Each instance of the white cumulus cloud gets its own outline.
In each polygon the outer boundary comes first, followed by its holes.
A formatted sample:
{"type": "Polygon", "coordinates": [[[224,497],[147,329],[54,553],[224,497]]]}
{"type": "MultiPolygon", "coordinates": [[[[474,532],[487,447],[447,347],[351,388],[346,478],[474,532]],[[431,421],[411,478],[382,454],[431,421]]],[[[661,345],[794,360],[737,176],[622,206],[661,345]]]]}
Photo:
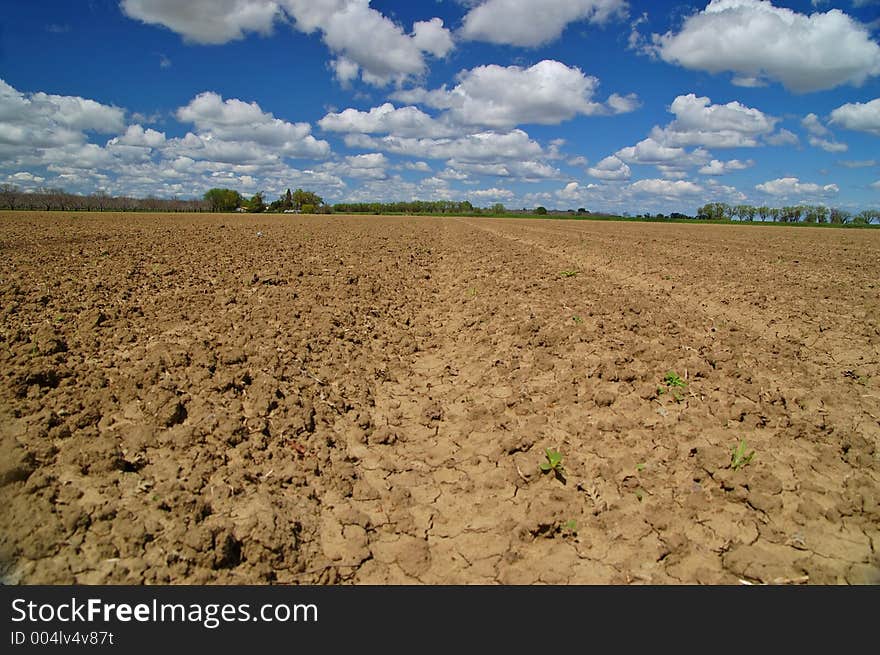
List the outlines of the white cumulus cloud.
{"type": "Polygon", "coordinates": [[[189,41],[206,44],[219,44],[244,38],[247,32],[270,34],[275,21],[280,15],[280,4],[272,0],[188,0],[184,3],[177,0],[122,0],[119,7],[130,17],[148,24],[161,25],[183,36],[189,41]]]}
{"type": "Polygon", "coordinates": [[[616,157],[629,164],[664,165],[679,168],[701,165],[710,160],[708,152],[702,149],[698,149],[689,153],[683,148],[663,145],[653,138],[649,137],[632,146],[622,148],[615,153],[616,157]]]}
{"type": "Polygon", "coordinates": [[[507,160],[529,161],[541,159],[545,154],[541,146],[523,131],[517,129],[506,133],[492,132],[480,132],[461,137],[440,139],[399,137],[392,135],[380,137],[358,134],[347,135],[344,140],[349,147],[377,150],[422,159],[454,159],[471,162],[495,162],[507,160]]]}
{"type": "Polygon", "coordinates": [[[838,9],[805,15],[764,0],[712,0],[705,9],[689,17],[679,32],[653,36],[655,52],[665,61],[678,64],[686,68],[717,73],[727,71],[735,73],[740,84],[755,86],[765,79],[778,81],[794,92],[811,92],[829,89],[846,84],[860,85],[873,76],[880,75],[880,48],[866,27],[838,9]]]}
{"type": "Polygon", "coordinates": [[[120,132],[124,127],[125,112],[121,109],[77,96],[63,96],[43,93],[23,94],[0,78],[0,143],[18,152],[27,150],[85,143],[87,137],[85,132],[90,131],[107,134],[120,132]]]}
{"type": "Polygon", "coordinates": [[[134,124],[129,126],[123,135],[115,137],[108,142],[108,145],[120,145],[147,148],[155,148],[160,147],[166,142],[166,137],[164,133],[149,128],[145,129],[140,124],[134,124]]]}
{"type": "Polygon", "coordinates": [[[848,151],[848,145],[844,143],[839,142],[814,136],[808,136],[808,142],[813,146],[819,148],[827,152],[836,153],[848,151]]]}
{"type": "Polygon", "coordinates": [[[329,155],[330,149],[328,142],[315,139],[311,134],[311,126],[307,123],[290,123],[262,110],[256,102],[247,103],[238,99],[225,99],[213,92],[204,92],[195,97],[190,103],[177,111],[178,121],[192,123],[207,136],[206,141],[219,141],[226,145],[254,143],[273,148],[288,156],[320,158],[329,155]]]}
{"type": "Polygon", "coordinates": [[[827,127],[823,125],[818,117],[815,113],[809,113],[802,119],[801,123],[806,130],[812,135],[821,137],[829,135],[830,131],[827,127]]]}
{"type": "Polygon", "coordinates": [[[655,195],[670,198],[676,198],[699,194],[703,192],[703,187],[693,182],[680,180],[674,181],[663,179],[644,179],[631,184],[629,187],[633,192],[640,194],[655,195]]]}
{"type": "Polygon", "coordinates": [[[449,136],[460,131],[443,124],[413,105],[397,108],[390,102],[366,111],[349,108],[337,113],[330,112],[317,122],[320,128],[329,132],[377,134],[391,134],[407,137],[434,137],[449,136]]]}
{"type": "Polygon", "coordinates": [[[612,95],[607,104],[595,101],[593,97],[599,85],[599,79],[586,75],[580,68],[572,67],[555,60],[543,60],[529,67],[486,65],[463,71],[458,74],[458,84],[450,90],[444,87],[436,90],[412,89],[395,93],[391,96],[402,102],[419,103],[447,111],[449,121],[461,125],[507,128],[523,124],[558,124],[579,115],[591,115],[621,113],[635,110],[640,104],[634,93],[627,96],[612,95]]]}
{"type": "Polygon", "coordinates": [[[631,168],[614,154],[603,159],[594,166],[587,169],[588,174],[596,178],[606,180],[625,180],[631,177],[631,168]]]}
{"type": "Polygon", "coordinates": [[[527,47],[535,47],[557,40],[568,24],[579,21],[588,21],[594,23],[603,23],[616,16],[626,17],[628,3],[624,0],[541,0],[539,7],[531,0],[487,0],[475,7],[465,16],[461,32],[464,39],[527,47]]]}
{"type": "Polygon", "coordinates": [[[756,185],[757,190],[770,195],[777,196],[803,196],[832,195],[838,193],[839,187],[835,184],[821,185],[813,183],[807,183],[801,182],[797,177],[786,177],[772,180],[756,185]]]}
{"type": "Polygon", "coordinates": [[[751,167],[755,164],[753,160],[742,161],[738,160],[721,161],[714,159],[698,170],[700,174],[717,176],[726,174],[733,171],[743,170],[751,167]]]}
{"type": "Polygon", "coordinates": [[[249,33],[270,34],[278,21],[291,22],[297,30],[309,34],[317,32],[335,57],[331,65],[341,83],[348,83],[359,75],[366,83],[381,86],[423,74],[426,69],[425,54],[444,57],[454,46],[450,32],[439,18],[414,22],[412,34],[369,5],[371,0],[185,0],[123,0],[120,7],[130,17],[149,24],[165,26],[193,43],[218,44],[243,38],[249,33]]]}
{"type": "Polygon", "coordinates": [[[686,146],[699,145],[718,148],[745,147],[754,147],[759,145],[759,136],[770,135],[779,119],[767,115],[755,108],[750,108],[736,101],[725,104],[712,104],[710,98],[691,94],[676,96],[669,109],[677,118],[664,128],[655,127],[650,135],[657,141],[670,146],[686,146]]]}
{"type": "Polygon", "coordinates": [[[831,123],[837,124],[847,129],[861,131],[880,136],[880,97],[865,103],[848,103],[833,110],[830,116],[831,123]]]}
{"type": "Polygon", "coordinates": [[[779,131],[766,137],[765,140],[768,144],[776,146],[796,145],[800,142],[798,136],[789,130],[782,128],[779,131]]]}

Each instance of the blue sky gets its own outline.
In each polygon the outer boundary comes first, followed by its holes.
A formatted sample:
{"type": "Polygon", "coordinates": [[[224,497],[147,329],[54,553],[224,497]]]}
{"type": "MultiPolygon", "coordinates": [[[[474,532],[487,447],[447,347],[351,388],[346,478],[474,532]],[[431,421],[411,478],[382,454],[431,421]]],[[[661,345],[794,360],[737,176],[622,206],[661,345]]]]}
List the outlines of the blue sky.
{"type": "Polygon", "coordinates": [[[631,213],[693,211],[708,201],[777,206],[805,203],[862,209],[880,206],[880,0],[721,0],[681,3],[612,0],[166,0],[0,1],[0,181],[28,189],[59,187],[73,192],[192,198],[215,186],[228,186],[248,195],[261,190],[270,201],[289,187],[314,190],[330,202],[426,199],[469,200],[478,206],[574,208],[631,213]]]}

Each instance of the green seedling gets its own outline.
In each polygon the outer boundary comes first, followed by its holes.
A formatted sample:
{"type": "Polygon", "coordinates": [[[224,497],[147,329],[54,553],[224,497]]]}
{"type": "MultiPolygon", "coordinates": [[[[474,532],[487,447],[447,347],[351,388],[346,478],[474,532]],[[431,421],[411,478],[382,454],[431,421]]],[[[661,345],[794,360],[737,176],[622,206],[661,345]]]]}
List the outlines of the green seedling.
{"type": "Polygon", "coordinates": [[[545,451],[546,461],[540,464],[540,470],[545,473],[553,472],[557,479],[565,483],[565,472],[562,463],[562,453],[546,447],[545,451]]]}
{"type": "Polygon", "coordinates": [[[584,322],[582,318],[579,316],[575,316],[577,315],[573,316],[572,315],[572,320],[577,324],[581,324],[584,322]]]}
{"type": "Polygon", "coordinates": [[[755,454],[754,450],[746,454],[747,448],[746,442],[743,438],[737,447],[733,449],[732,457],[730,466],[733,470],[737,470],[749,464],[752,460],[755,454]]]}
{"type": "Polygon", "coordinates": [[[470,297],[474,297],[477,295],[477,291],[475,287],[473,287],[468,290],[468,295],[469,293],[470,297]]]}
{"type": "Polygon", "coordinates": [[[580,272],[573,270],[564,270],[559,273],[560,277],[567,278],[576,276],[580,272]]]}
{"type": "Polygon", "coordinates": [[[644,463],[639,463],[637,466],[637,470],[638,472],[642,472],[645,470],[646,466],[644,463]]]}
{"type": "Polygon", "coordinates": [[[662,395],[665,391],[669,391],[677,402],[683,401],[683,395],[680,390],[687,387],[687,383],[677,374],[673,371],[669,371],[665,375],[663,379],[666,388],[658,387],[658,395],[662,395]]]}

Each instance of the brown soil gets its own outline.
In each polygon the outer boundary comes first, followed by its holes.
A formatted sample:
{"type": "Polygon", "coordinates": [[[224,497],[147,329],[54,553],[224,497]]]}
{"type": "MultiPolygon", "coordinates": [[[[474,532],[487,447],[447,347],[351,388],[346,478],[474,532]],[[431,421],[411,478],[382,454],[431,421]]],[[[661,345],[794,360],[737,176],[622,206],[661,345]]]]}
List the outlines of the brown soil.
{"type": "Polygon", "coordinates": [[[6,583],[719,583],[756,582],[880,583],[880,231],[443,218],[4,214],[0,217],[0,376],[0,568],[6,583]],[[562,452],[565,480],[538,470],[548,446],[562,452]],[[744,438],[755,458],[737,471],[730,468],[732,448],[744,438]],[[673,370],[688,386],[667,391],[662,378],[673,370]]]}

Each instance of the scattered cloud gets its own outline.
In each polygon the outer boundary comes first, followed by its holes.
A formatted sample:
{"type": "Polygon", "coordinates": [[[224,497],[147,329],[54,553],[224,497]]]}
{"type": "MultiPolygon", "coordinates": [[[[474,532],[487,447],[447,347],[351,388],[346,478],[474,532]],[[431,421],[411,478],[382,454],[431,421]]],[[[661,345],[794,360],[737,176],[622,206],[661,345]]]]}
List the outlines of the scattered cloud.
{"type": "Polygon", "coordinates": [[[777,81],[790,90],[799,93],[825,90],[848,84],[859,86],[871,77],[880,75],[880,46],[872,38],[866,27],[838,9],[807,15],[774,5],[766,0],[711,0],[705,8],[687,18],[680,31],[653,35],[653,51],[664,60],[691,69],[717,73],[728,71],[735,74],[735,81],[744,86],[756,86],[766,79],[777,81]]]}
{"type": "Polygon", "coordinates": [[[254,143],[271,147],[286,156],[318,158],[326,157],[330,151],[329,143],[318,140],[310,134],[311,128],[308,123],[292,123],[276,118],[270,113],[263,112],[256,102],[247,103],[237,99],[224,99],[214,92],[205,92],[195,97],[189,104],[179,109],[176,115],[179,121],[194,124],[203,134],[200,138],[208,147],[219,142],[224,145],[254,143]]]}
{"type": "Polygon", "coordinates": [[[411,34],[370,5],[369,0],[186,0],[122,0],[121,7],[125,14],[144,23],[163,26],[183,36],[186,41],[202,44],[221,44],[245,38],[249,32],[269,36],[278,22],[291,22],[298,31],[308,34],[318,33],[334,56],[331,66],[340,82],[349,83],[359,75],[366,84],[384,86],[422,75],[426,71],[425,54],[444,57],[454,46],[451,34],[439,18],[415,22],[411,34]]]}
{"type": "Polygon", "coordinates": [[[507,132],[479,132],[461,137],[444,139],[399,137],[391,135],[380,137],[358,134],[350,134],[345,137],[345,142],[348,147],[375,150],[422,159],[454,159],[470,162],[495,162],[507,160],[528,161],[540,160],[544,154],[543,148],[524,131],[517,129],[507,132]]]}
{"type": "Polygon", "coordinates": [[[830,134],[830,130],[822,124],[818,117],[815,113],[810,113],[802,119],[801,123],[806,130],[811,134],[815,136],[822,137],[826,136],[830,134]]]}
{"type": "Polygon", "coordinates": [[[596,178],[606,180],[628,180],[631,176],[631,171],[630,167],[614,154],[603,159],[594,166],[587,170],[588,174],[596,178]]]}
{"type": "Polygon", "coordinates": [[[672,181],[664,179],[644,179],[633,183],[628,187],[635,193],[661,196],[667,198],[679,198],[683,196],[691,196],[703,193],[704,189],[699,185],[689,181],[672,181]]]}
{"type": "Polygon", "coordinates": [[[581,21],[602,24],[614,18],[624,18],[627,14],[628,3],[624,0],[542,0],[538,10],[532,0],[487,0],[472,8],[464,18],[461,32],[462,38],[499,44],[526,47],[536,47],[555,41],[569,24],[581,21]]]}
{"type": "Polygon", "coordinates": [[[429,137],[433,138],[453,135],[460,132],[460,129],[441,123],[416,107],[410,106],[397,108],[390,102],[366,111],[349,108],[337,113],[329,113],[317,122],[321,129],[328,132],[375,134],[391,134],[404,137],[429,137]]]}
{"type": "Polygon", "coordinates": [[[115,137],[108,142],[108,145],[120,145],[136,147],[155,148],[160,147],[166,143],[166,135],[162,133],[149,128],[145,129],[140,124],[133,124],[128,127],[123,135],[115,137]]]}
{"type": "Polygon", "coordinates": [[[759,137],[772,134],[778,119],[765,114],[758,109],[747,107],[736,101],[725,104],[711,104],[709,97],[698,97],[692,93],[676,97],[668,110],[677,117],[664,128],[655,127],[650,135],[658,142],[672,146],[704,146],[717,148],[754,147],[760,145],[759,137]]]}
{"type": "Polygon", "coordinates": [[[873,167],[878,165],[877,160],[870,159],[872,160],[844,160],[837,162],[843,167],[852,169],[873,167]]]}
{"type": "Polygon", "coordinates": [[[130,17],[148,24],[163,26],[181,35],[190,42],[205,44],[220,44],[244,38],[249,31],[266,35],[271,33],[276,19],[280,18],[280,7],[278,2],[267,0],[191,0],[182,3],[175,0],[121,0],[120,9],[130,17]]]}
{"type": "Polygon", "coordinates": [[[830,116],[830,122],[841,126],[847,129],[865,132],[880,137],[880,97],[865,103],[847,103],[833,110],[830,116]]]}
{"type": "Polygon", "coordinates": [[[581,202],[592,191],[599,188],[599,186],[595,184],[589,184],[585,186],[577,182],[568,182],[564,188],[555,192],[555,196],[562,200],[581,202]]]}
{"type": "Polygon", "coordinates": [[[470,197],[483,201],[492,201],[490,200],[500,201],[512,199],[515,195],[511,190],[500,188],[489,188],[470,191],[466,194],[470,197]]]}
{"type": "Polygon", "coordinates": [[[689,152],[680,147],[672,147],[664,145],[653,138],[649,137],[632,146],[620,149],[615,154],[617,158],[629,164],[634,164],[663,166],[666,172],[678,171],[696,166],[701,166],[707,163],[711,158],[706,150],[699,148],[689,152]]]}
{"type": "Polygon", "coordinates": [[[6,159],[12,159],[17,155],[29,154],[34,157],[48,148],[81,147],[87,142],[87,132],[106,134],[118,133],[125,128],[125,112],[121,109],[77,96],[64,96],[41,93],[25,94],[18,91],[4,81],[0,80],[0,153],[6,159]]]}
{"type": "Polygon", "coordinates": [[[802,119],[801,124],[809,133],[808,140],[809,144],[813,146],[829,152],[844,152],[848,150],[847,144],[841,143],[833,140],[833,136],[831,132],[821,121],[815,113],[810,113],[802,119]]]}
{"type": "Polygon", "coordinates": [[[384,179],[388,177],[387,172],[389,161],[383,153],[369,153],[344,157],[344,162],[324,164],[324,169],[334,174],[360,179],[384,179]]]}
{"type": "Polygon", "coordinates": [[[786,177],[772,180],[756,185],[757,190],[767,194],[780,197],[797,196],[825,196],[835,194],[839,192],[839,187],[835,184],[821,185],[813,183],[804,183],[795,177],[786,177]]]}
{"type": "Polygon", "coordinates": [[[784,128],[780,128],[778,132],[765,137],[765,141],[769,144],[774,146],[799,145],[799,139],[797,135],[790,131],[784,128]]]}
{"type": "Polygon", "coordinates": [[[810,136],[808,139],[809,144],[825,151],[833,153],[845,152],[849,149],[847,144],[818,137],[810,136]]]}
{"type": "Polygon", "coordinates": [[[418,103],[446,111],[449,122],[460,125],[487,127],[501,129],[527,124],[556,125],[580,115],[596,115],[632,112],[640,105],[635,93],[627,96],[612,94],[607,104],[595,101],[593,97],[599,85],[599,79],[586,75],[580,68],[568,66],[556,60],[543,60],[529,67],[489,65],[481,66],[460,72],[457,77],[458,83],[452,90],[445,87],[431,91],[419,88],[396,92],[391,96],[401,102],[418,103]]]}
{"type": "Polygon", "coordinates": [[[428,173],[432,172],[432,169],[428,163],[423,161],[408,161],[403,163],[403,168],[409,170],[428,173]]]}
{"type": "Polygon", "coordinates": [[[743,161],[737,160],[722,161],[714,159],[699,169],[699,173],[705,175],[720,176],[735,171],[744,170],[753,166],[755,162],[752,160],[743,161]]]}

